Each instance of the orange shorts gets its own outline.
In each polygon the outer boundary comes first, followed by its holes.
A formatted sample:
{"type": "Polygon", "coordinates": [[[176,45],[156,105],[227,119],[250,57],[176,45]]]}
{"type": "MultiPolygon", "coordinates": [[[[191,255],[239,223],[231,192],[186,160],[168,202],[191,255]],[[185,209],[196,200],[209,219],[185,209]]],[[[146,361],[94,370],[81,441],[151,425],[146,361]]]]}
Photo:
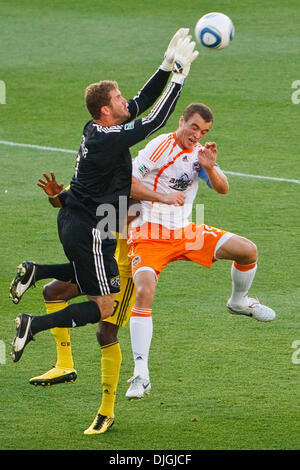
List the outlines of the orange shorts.
{"type": "Polygon", "coordinates": [[[233,235],[232,233],[213,227],[204,224],[198,225],[192,223],[181,229],[173,230],[169,230],[162,226],[157,224],[146,223],[139,227],[134,227],[129,230],[129,236],[128,240],[129,250],[129,255],[132,261],[132,271],[133,277],[136,272],[142,268],[149,268],[156,272],[157,278],[166,265],[173,261],[181,260],[192,261],[206,267],[210,267],[212,263],[216,261],[215,252],[225,241],[233,235]]]}

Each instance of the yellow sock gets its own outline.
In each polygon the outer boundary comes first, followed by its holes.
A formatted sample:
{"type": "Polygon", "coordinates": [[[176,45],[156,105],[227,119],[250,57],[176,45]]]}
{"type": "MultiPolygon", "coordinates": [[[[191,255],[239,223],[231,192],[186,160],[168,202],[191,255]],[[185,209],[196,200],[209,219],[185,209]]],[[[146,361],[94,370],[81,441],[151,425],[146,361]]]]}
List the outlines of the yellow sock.
{"type": "MultiPolygon", "coordinates": [[[[56,343],[57,357],[56,367],[60,367],[69,369],[73,369],[74,365],[72,355],[70,336],[68,328],[54,328],[50,330],[54,338],[56,343]]],[[[45,301],[46,312],[49,314],[56,312],[65,308],[69,305],[67,302],[60,300],[55,301],[45,301]]]]}
{"type": "Polygon", "coordinates": [[[101,359],[102,385],[102,402],[98,412],[99,413],[105,416],[114,417],[114,406],[116,395],[117,386],[118,386],[120,368],[122,360],[122,355],[119,342],[117,342],[101,347],[102,358],[101,359]]]}

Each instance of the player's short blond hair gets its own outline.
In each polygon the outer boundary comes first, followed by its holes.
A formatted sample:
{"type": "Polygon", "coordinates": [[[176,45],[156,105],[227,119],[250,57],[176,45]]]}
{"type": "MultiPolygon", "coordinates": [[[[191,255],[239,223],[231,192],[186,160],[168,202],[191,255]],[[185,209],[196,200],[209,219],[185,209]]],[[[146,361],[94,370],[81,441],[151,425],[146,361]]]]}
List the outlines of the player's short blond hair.
{"type": "Polygon", "coordinates": [[[188,121],[192,115],[193,116],[196,113],[200,115],[204,120],[206,122],[213,122],[214,117],[212,112],[209,107],[202,103],[191,103],[185,110],[183,114],[184,121],[188,121]]]}
{"type": "Polygon", "coordinates": [[[88,86],[85,91],[85,99],[87,108],[94,120],[95,119],[99,119],[101,115],[101,106],[109,106],[111,98],[110,93],[113,90],[118,88],[118,85],[116,81],[104,80],[96,83],[93,83],[88,86]]]}

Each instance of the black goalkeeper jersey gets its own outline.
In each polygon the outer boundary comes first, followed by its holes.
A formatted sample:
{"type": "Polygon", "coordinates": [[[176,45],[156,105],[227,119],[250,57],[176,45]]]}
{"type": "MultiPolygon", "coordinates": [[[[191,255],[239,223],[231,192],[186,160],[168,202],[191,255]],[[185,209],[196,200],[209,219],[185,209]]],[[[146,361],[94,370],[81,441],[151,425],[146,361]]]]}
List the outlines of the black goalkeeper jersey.
{"type": "Polygon", "coordinates": [[[136,119],[140,114],[153,105],[162,92],[167,83],[170,73],[158,69],[141,90],[136,97],[127,102],[131,118],[127,122],[121,125],[103,127],[97,124],[92,120],[85,125],[76,163],[75,172],[67,195],[62,194],[60,198],[64,205],[68,206],[68,198],[75,198],[90,212],[96,213],[97,207],[101,204],[112,204],[118,212],[120,196],[129,197],[130,193],[132,173],[132,160],[129,148],[149,136],[163,126],[174,108],[181,91],[182,85],[172,82],[168,85],[167,89],[147,116],[140,119],[136,119]]]}

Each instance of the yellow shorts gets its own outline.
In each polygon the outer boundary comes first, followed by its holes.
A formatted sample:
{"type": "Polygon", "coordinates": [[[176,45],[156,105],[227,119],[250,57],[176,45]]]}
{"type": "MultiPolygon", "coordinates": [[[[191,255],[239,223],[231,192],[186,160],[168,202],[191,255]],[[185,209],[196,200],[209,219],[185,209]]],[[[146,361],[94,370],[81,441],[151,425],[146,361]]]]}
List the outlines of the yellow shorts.
{"type": "Polygon", "coordinates": [[[193,223],[181,229],[173,230],[169,230],[160,225],[146,223],[140,227],[130,229],[129,236],[129,255],[132,261],[132,271],[133,277],[137,270],[147,267],[152,269],[158,277],[166,265],[173,261],[181,260],[192,261],[209,268],[216,260],[214,254],[220,244],[233,234],[217,228],[205,225],[197,225],[193,223]],[[222,242],[220,241],[225,234],[222,242]]]}
{"type": "Polygon", "coordinates": [[[112,315],[103,321],[106,321],[112,323],[118,326],[125,326],[130,318],[132,308],[135,302],[135,290],[132,278],[131,267],[131,260],[128,255],[128,248],[127,239],[122,239],[117,237],[117,245],[115,255],[118,264],[120,276],[120,293],[115,294],[114,311],[112,315]]]}

